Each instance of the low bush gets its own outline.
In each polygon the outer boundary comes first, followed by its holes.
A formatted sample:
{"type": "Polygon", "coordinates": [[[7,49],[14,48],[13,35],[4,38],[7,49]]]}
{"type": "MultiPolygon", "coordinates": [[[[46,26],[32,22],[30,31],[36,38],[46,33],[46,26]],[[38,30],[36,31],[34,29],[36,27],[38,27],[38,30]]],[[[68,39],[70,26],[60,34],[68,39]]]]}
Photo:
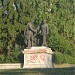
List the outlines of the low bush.
{"type": "Polygon", "coordinates": [[[5,59],[5,55],[4,54],[0,54],[0,63],[3,63],[5,59]]]}
{"type": "Polygon", "coordinates": [[[60,52],[58,52],[56,51],[53,56],[53,62],[57,64],[61,64],[66,63],[71,64],[75,64],[75,58],[69,55],[64,53],[64,54],[60,52]]]}

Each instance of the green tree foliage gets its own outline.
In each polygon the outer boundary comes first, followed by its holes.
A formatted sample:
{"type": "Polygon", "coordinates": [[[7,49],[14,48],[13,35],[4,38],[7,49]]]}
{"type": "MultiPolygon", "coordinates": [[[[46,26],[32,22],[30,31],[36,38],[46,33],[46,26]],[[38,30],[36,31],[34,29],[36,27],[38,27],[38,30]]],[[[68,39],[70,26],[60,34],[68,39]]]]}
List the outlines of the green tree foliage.
{"type": "Polygon", "coordinates": [[[54,52],[55,51],[56,53],[56,51],[60,52],[60,55],[64,54],[64,53],[68,55],[73,58],[74,58],[75,54],[75,49],[74,45],[75,41],[75,22],[74,24],[75,16],[74,18],[75,14],[75,0],[4,0],[3,3],[3,5],[1,1],[3,0],[0,0],[0,54],[4,54],[0,56],[1,59],[1,56],[3,61],[4,59],[4,62],[15,62],[19,61],[17,60],[20,53],[20,50],[24,48],[25,47],[24,43],[24,39],[23,32],[24,34],[24,29],[27,23],[31,20],[35,21],[34,22],[35,28],[37,27],[40,22],[41,21],[45,19],[46,19],[49,27],[50,33],[48,36],[47,43],[48,41],[48,46],[52,48],[54,52]],[[11,59],[12,55],[16,55],[14,54],[18,55],[16,56],[11,59]],[[18,51],[18,54],[15,53],[18,51]],[[16,61],[13,60],[17,59],[16,60],[16,61]],[[6,58],[4,57],[7,56],[6,58]]]}
{"type": "Polygon", "coordinates": [[[57,50],[53,56],[53,62],[59,64],[67,63],[68,64],[75,64],[75,58],[73,58],[73,57],[69,55],[64,53],[64,54],[60,52],[57,52],[57,50]]]}

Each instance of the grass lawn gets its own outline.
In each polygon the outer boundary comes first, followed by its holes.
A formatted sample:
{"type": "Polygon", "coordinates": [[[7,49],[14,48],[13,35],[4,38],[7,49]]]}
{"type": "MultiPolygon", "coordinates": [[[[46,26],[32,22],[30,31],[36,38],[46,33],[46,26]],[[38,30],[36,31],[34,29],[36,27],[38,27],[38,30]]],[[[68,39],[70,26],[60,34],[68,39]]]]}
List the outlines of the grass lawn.
{"type": "Polygon", "coordinates": [[[69,68],[57,68],[43,69],[18,69],[14,70],[16,69],[10,70],[12,69],[8,70],[0,70],[0,75],[75,75],[75,68],[73,67],[69,68]]]}

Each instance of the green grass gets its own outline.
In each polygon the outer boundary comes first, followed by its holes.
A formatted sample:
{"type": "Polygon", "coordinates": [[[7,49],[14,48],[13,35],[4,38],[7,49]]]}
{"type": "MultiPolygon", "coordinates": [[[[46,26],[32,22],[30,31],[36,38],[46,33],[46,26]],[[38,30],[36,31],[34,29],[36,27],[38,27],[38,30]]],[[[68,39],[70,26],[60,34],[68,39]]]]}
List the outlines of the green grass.
{"type": "Polygon", "coordinates": [[[75,75],[75,68],[71,67],[72,68],[57,68],[43,69],[18,69],[14,70],[16,69],[10,70],[12,69],[8,70],[0,70],[0,75],[75,75]]]}

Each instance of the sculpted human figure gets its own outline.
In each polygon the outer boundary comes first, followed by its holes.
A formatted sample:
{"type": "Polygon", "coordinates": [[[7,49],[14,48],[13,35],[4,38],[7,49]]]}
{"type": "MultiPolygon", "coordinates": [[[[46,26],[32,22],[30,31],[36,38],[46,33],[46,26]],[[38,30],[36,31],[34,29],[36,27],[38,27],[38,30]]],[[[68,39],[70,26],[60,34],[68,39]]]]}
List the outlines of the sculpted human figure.
{"type": "Polygon", "coordinates": [[[24,32],[25,39],[25,43],[27,46],[29,48],[33,46],[34,38],[34,34],[36,31],[33,26],[32,23],[33,22],[29,22],[26,27],[26,28],[24,32]]]}
{"type": "Polygon", "coordinates": [[[42,41],[42,46],[47,46],[46,37],[48,35],[49,31],[48,30],[48,26],[46,22],[46,20],[44,20],[41,26],[40,31],[41,29],[42,41]]]}

